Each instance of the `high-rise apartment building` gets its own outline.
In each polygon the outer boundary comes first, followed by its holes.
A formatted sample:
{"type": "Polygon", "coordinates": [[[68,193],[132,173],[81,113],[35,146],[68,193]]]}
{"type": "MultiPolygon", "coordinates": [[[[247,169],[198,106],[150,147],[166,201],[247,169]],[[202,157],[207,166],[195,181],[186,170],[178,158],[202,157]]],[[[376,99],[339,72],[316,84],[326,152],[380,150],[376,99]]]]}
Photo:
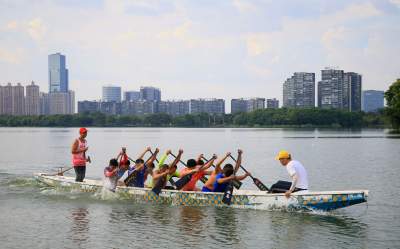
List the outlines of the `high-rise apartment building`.
{"type": "Polygon", "coordinates": [[[40,99],[40,115],[49,115],[50,113],[50,98],[48,93],[41,92],[39,93],[40,99]]]}
{"type": "Polygon", "coordinates": [[[326,68],[323,70],[321,70],[321,80],[318,84],[318,107],[323,108],[330,108],[346,110],[351,111],[360,111],[361,109],[362,76],[356,73],[352,72],[345,73],[343,70],[334,69],[330,68],[326,68]]]}
{"type": "Polygon", "coordinates": [[[102,101],[105,102],[121,102],[121,87],[108,85],[110,86],[103,86],[102,91],[102,101]]]}
{"type": "Polygon", "coordinates": [[[271,109],[275,109],[279,108],[279,100],[278,100],[275,98],[271,99],[267,99],[266,102],[266,108],[271,109]]]}
{"type": "Polygon", "coordinates": [[[2,101],[3,105],[3,114],[8,115],[13,115],[13,87],[10,82],[7,85],[3,87],[2,93],[3,97],[2,101]]]}
{"type": "Polygon", "coordinates": [[[34,84],[34,83],[32,80],[31,85],[26,85],[26,92],[25,105],[26,115],[40,115],[40,97],[39,86],[34,84]]]}
{"type": "Polygon", "coordinates": [[[344,75],[343,105],[343,109],[353,112],[361,111],[362,86],[362,76],[359,74],[352,72],[345,72],[344,75]]]}
{"type": "Polygon", "coordinates": [[[295,72],[294,75],[286,80],[283,85],[283,106],[291,108],[309,108],[315,106],[315,73],[299,72],[295,72]]]}
{"type": "Polygon", "coordinates": [[[376,112],[379,110],[384,108],[384,91],[370,90],[367,90],[363,91],[363,105],[362,107],[364,112],[376,112]]]}
{"type": "Polygon", "coordinates": [[[15,115],[25,115],[25,90],[23,86],[19,83],[17,85],[12,87],[12,110],[13,110],[12,114],[15,115]]]}
{"type": "Polygon", "coordinates": [[[59,114],[73,114],[75,111],[75,95],[73,91],[70,91],[66,92],[55,92],[49,93],[49,104],[50,102],[49,113],[50,115],[59,114]]]}
{"type": "Polygon", "coordinates": [[[318,84],[318,107],[323,108],[328,108],[343,109],[344,103],[343,104],[344,76],[344,71],[342,70],[333,69],[329,68],[324,68],[326,69],[321,70],[321,80],[318,84]]]}
{"type": "Polygon", "coordinates": [[[191,99],[189,105],[189,112],[190,114],[197,113],[220,114],[225,114],[225,101],[222,99],[217,99],[213,98],[211,99],[191,99]]]}
{"type": "Polygon", "coordinates": [[[247,100],[243,98],[238,98],[240,99],[231,99],[231,112],[232,114],[236,113],[247,112],[247,100]]]}
{"type": "Polygon", "coordinates": [[[50,93],[55,92],[68,92],[69,88],[68,83],[68,70],[66,67],[66,57],[59,53],[55,53],[57,54],[52,54],[48,56],[48,62],[49,84],[49,91],[50,93]]]}
{"type": "Polygon", "coordinates": [[[173,116],[179,116],[184,115],[189,113],[189,101],[187,100],[172,100],[168,101],[158,101],[157,104],[157,112],[160,113],[166,113],[173,116]]]}
{"type": "Polygon", "coordinates": [[[161,91],[159,88],[151,87],[142,87],[144,86],[140,87],[140,97],[142,100],[151,101],[161,101],[161,91]]]}
{"type": "Polygon", "coordinates": [[[231,102],[231,113],[248,112],[250,112],[259,109],[264,109],[265,107],[265,98],[250,98],[244,99],[246,98],[241,98],[239,99],[232,99],[231,102]]]}
{"type": "Polygon", "coordinates": [[[141,96],[140,91],[126,91],[125,93],[124,91],[124,96],[123,100],[126,101],[136,101],[140,100],[141,96]]]}

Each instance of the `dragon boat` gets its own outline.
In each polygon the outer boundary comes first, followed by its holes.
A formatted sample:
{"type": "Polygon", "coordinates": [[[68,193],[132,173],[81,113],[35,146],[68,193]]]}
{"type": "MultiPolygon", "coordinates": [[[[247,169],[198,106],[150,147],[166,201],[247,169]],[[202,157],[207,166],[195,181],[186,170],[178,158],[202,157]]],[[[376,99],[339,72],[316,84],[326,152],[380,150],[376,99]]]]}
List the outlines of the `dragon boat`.
{"type": "MultiPolygon", "coordinates": [[[[286,198],[284,194],[275,194],[257,190],[234,190],[230,207],[235,208],[243,208],[265,210],[283,209],[290,210],[306,210],[329,211],[362,203],[367,202],[368,190],[325,191],[301,191],[293,193],[290,198],[286,198]]],[[[131,199],[135,201],[151,202],[159,204],[193,206],[228,206],[222,202],[223,193],[182,191],[163,189],[158,196],[148,188],[138,188],[134,187],[118,186],[116,189],[115,194],[124,199],[131,199]]],[[[100,192],[103,188],[103,180],[86,179],[82,182],[75,182],[74,177],[47,175],[44,173],[37,173],[33,175],[38,181],[52,187],[59,189],[72,190],[76,190],[84,192],[100,192]]]]}

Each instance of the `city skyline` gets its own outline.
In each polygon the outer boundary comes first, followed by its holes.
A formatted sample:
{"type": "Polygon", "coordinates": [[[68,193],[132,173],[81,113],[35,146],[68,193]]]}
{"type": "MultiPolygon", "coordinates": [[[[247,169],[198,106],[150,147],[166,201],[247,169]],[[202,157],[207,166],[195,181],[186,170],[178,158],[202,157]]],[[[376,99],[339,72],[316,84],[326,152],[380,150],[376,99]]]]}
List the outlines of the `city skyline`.
{"type": "Polygon", "coordinates": [[[396,57],[400,52],[399,38],[400,34],[400,4],[394,0],[383,1],[285,2],[244,1],[235,0],[215,3],[211,9],[210,2],[198,3],[194,1],[148,2],[143,1],[129,2],[106,1],[86,2],[0,2],[0,31],[4,38],[0,42],[0,68],[1,82],[21,82],[25,84],[34,80],[45,92],[48,84],[47,55],[59,52],[67,56],[69,73],[69,88],[76,90],[76,100],[97,99],[101,94],[101,87],[108,82],[121,82],[121,87],[127,91],[137,89],[143,85],[150,85],[163,89],[164,99],[188,99],[202,97],[224,98],[227,103],[231,98],[252,97],[277,98],[282,103],[282,82],[294,72],[316,72],[315,79],[321,79],[320,68],[336,66],[350,72],[356,72],[363,75],[363,89],[386,90],[395,79],[400,77],[396,57]],[[54,15],[71,17],[66,21],[54,19],[54,15]]]}

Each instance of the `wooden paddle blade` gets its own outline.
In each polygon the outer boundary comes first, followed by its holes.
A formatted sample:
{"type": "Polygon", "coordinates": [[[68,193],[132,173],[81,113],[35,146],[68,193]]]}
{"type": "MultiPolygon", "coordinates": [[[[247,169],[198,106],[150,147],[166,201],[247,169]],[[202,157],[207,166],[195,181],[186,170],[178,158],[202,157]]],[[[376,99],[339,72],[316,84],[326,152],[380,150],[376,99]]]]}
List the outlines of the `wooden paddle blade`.
{"type": "Polygon", "coordinates": [[[128,176],[124,181],[125,185],[128,186],[134,181],[135,178],[136,180],[137,172],[136,170],[134,171],[130,174],[128,176]]]}
{"type": "Polygon", "coordinates": [[[166,181],[166,177],[163,177],[157,180],[153,188],[152,189],[153,192],[157,195],[159,195],[162,189],[163,188],[164,188],[166,181]]]}
{"type": "Polygon", "coordinates": [[[242,184],[242,182],[237,180],[235,180],[233,181],[233,185],[236,189],[240,189],[240,188],[242,184]]]}
{"type": "Polygon", "coordinates": [[[204,176],[200,179],[203,184],[205,184],[208,180],[208,178],[204,176]]]}
{"type": "Polygon", "coordinates": [[[269,191],[268,187],[267,187],[257,178],[253,178],[253,181],[256,186],[262,191],[269,191]]]}
{"type": "Polygon", "coordinates": [[[230,205],[231,203],[231,201],[233,193],[234,187],[233,188],[233,183],[231,183],[233,182],[229,183],[224,193],[222,201],[225,204],[230,205]]]}
{"type": "Polygon", "coordinates": [[[180,190],[181,189],[191,180],[193,174],[188,174],[184,176],[177,181],[175,183],[176,189],[180,190]]]}

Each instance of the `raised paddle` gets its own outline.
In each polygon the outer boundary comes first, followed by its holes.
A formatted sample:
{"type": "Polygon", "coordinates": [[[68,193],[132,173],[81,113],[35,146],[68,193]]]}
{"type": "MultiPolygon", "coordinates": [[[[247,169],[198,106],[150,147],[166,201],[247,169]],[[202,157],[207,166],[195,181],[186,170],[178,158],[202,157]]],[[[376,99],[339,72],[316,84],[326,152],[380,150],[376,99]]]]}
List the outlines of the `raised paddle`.
{"type": "MultiPolygon", "coordinates": [[[[269,191],[268,187],[265,186],[259,179],[254,177],[241,165],[240,166],[245,172],[249,174],[249,175],[252,179],[255,185],[262,191],[269,191]]],[[[236,162],[236,159],[231,155],[230,154],[231,159],[236,162]]]]}
{"type": "MultiPolygon", "coordinates": [[[[233,180],[232,185],[233,183],[233,185],[236,189],[240,189],[240,188],[242,184],[242,182],[237,180],[233,180]]],[[[203,156],[202,158],[206,160],[208,160],[203,156]]],[[[216,166],[213,164],[212,166],[215,168],[216,166]]]]}
{"type": "MultiPolygon", "coordinates": [[[[205,184],[208,180],[207,177],[203,176],[200,180],[205,184]]],[[[187,167],[186,163],[181,160],[180,159],[180,163],[181,163],[186,167],[187,167]]],[[[171,155],[175,157],[176,159],[176,156],[175,155],[171,153],[171,155]]]]}

